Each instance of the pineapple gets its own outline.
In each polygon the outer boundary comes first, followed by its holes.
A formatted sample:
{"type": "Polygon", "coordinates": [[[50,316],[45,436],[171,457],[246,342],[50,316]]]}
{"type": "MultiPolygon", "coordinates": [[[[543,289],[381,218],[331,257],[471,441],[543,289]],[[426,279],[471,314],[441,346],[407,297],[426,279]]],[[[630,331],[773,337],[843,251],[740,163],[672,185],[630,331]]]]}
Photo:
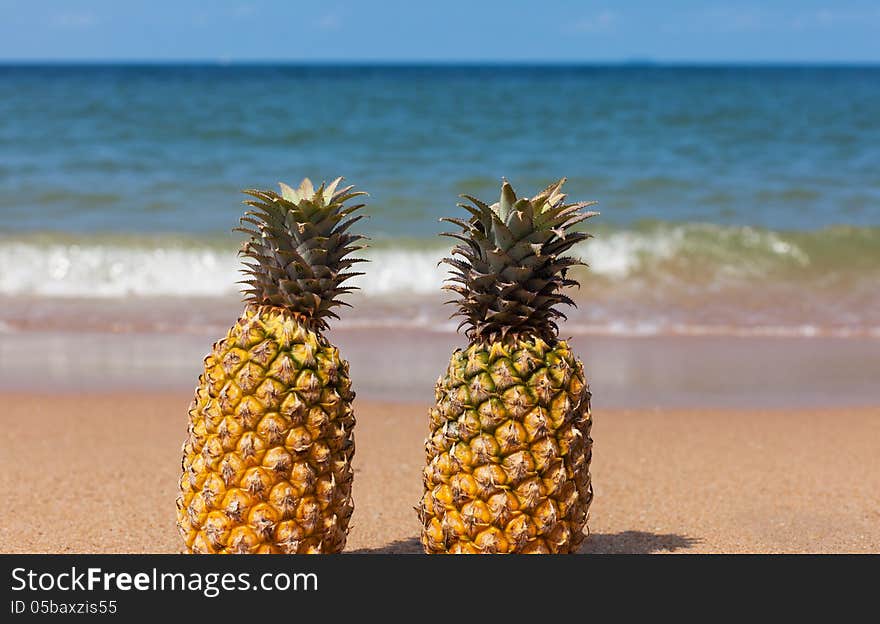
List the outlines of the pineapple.
{"type": "Polygon", "coordinates": [[[363,193],[353,191],[351,186],[336,190],[341,178],[317,189],[305,178],[297,190],[281,183],[281,192],[247,190],[249,210],[241,220],[243,227],[237,229],[251,236],[240,252],[245,258],[245,311],[223,339],[213,344],[189,410],[188,438],[184,444],[176,522],[188,553],[337,553],[344,549],[352,510],[353,401],[348,364],[323,334],[342,295],[354,289],[341,284],[358,273],[348,270],[358,259],[346,256],[362,247],[355,243],[364,237],[347,233],[350,226],[362,217],[350,215],[364,206],[344,203],[363,193]]]}
{"type": "Polygon", "coordinates": [[[559,339],[556,319],[564,316],[555,306],[574,302],[559,291],[578,283],[566,275],[569,268],[583,263],[564,253],[590,236],[571,227],[598,213],[582,211],[596,202],[566,204],[561,179],[531,199],[517,198],[508,181],[503,182],[500,201],[490,206],[471,196],[463,195],[471,204],[458,204],[472,215],[468,221],[444,218],[462,231],[444,234],[460,241],[444,261],[453,268],[445,288],[457,294],[456,304],[471,343],[453,354],[446,375],[436,382],[436,404],[429,412],[430,437],[426,441],[427,465],[423,473],[424,493],[417,510],[422,524],[421,541],[426,553],[575,553],[582,542],[592,493],[589,465],[592,454],[590,396],[582,365],[564,341],[559,339]]]}

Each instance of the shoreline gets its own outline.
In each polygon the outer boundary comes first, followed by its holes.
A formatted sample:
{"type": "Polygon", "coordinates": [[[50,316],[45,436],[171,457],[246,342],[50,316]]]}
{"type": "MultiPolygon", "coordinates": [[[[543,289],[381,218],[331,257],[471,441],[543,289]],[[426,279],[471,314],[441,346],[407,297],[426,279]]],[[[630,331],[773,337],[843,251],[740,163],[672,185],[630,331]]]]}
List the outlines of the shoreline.
{"type": "MultiPolygon", "coordinates": [[[[569,340],[574,351],[584,362],[597,408],[755,408],[844,407],[880,405],[880,388],[876,383],[876,371],[880,370],[880,349],[877,340],[829,337],[635,336],[575,335],[569,340]]],[[[30,331],[4,334],[0,346],[0,392],[19,390],[51,394],[162,391],[192,391],[212,343],[223,335],[30,331]]],[[[467,344],[463,335],[407,328],[335,328],[327,335],[350,363],[357,396],[370,401],[425,402],[433,400],[433,382],[444,372],[453,350],[467,344]]]]}
{"type": "MultiPolygon", "coordinates": [[[[577,307],[567,309],[568,318],[561,327],[561,335],[578,337],[657,338],[715,337],[720,338],[843,338],[880,340],[880,317],[870,314],[837,318],[805,303],[796,311],[787,307],[798,296],[797,292],[786,291],[784,304],[770,300],[757,303],[752,295],[744,298],[744,293],[729,293],[726,298],[705,300],[682,294],[658,307],[635,296],[611,296],[606,300],[602,292],[591,290],[596,284],[586,283],[576,294],[577,307]],[[768,315],[760,308],[777,304],[779,313],[768,315]]],[[[118,334],[154,334],[158,336],[215,336],[223,333],[242,312],[243,303],[239,295],[178,297],[133,295],[124,297],[108,296],[85,297],[77,296],[44,297],[29,295],[11,296],[0,293],[0,335],[17,335],[32,332],[118,334]]],[[[362,330],[389,331],[397,329],[454,335],[459,322],[449,318],[450,311],[437,283],[436,293],[399,292],[376,296],[353,293],[349,301],[356,310],[333,323],[333,328],[343,332],[362,330]]],[[[857,300],[860,310],[873,311],[871,300],[857,300]]],[[[832,293],[826,293],[836,305],[849,305],[832,293]]]]}
{"type": "MultiPolygon", "coordinates": [[[[590,511],[590,533],[581,553],[818,552],[880,552],[880,519],[874,493],[880,489],[880,466],[874,442],[880,435],[880,407],[844,409],[594,409],[594,455],[592,470],[596,496],[590,511]]],[[[177,552],[180,546],[174,523],[174,504],[189,393],[177,391],[43,396],[30,393],[0,393],[4,405],[0,483],[9,496],[0,524],[0,552],[177,552]]],[[[422,443],[427,430],[427,403],[386,403],[356,400],[355,511],[346,553],[419,553],[418,522],[412,508],[421,493],[422,443]]]]}

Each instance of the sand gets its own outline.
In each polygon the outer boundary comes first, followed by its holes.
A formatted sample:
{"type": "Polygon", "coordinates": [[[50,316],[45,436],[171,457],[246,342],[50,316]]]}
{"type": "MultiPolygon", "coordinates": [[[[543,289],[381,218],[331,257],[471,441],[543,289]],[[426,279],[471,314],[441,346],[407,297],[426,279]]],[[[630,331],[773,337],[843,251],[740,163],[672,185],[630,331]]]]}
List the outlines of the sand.
{"type": "MultiPolygon", "coordinates": [[[[595,410],[593,474],[596,494],[583,553],[635,553],[880,552],[880,408],[798,410],[595,410]]],[[[0,552],[116,553],[177,552],[181,545],[174,525],[174,502],[189,393],[163,393],[71,395],[2,394],[0,477],[5,504],[0,509],[0,552]]],[[[413,508],[421,492],[422,443],[426,428],[425,405],[358,403],[355,497],[356,509],[347,551],[357,553],[418,553],[418,525],[413,508]]]]}
{"type": "MultiPolygon", "coordinates": [[[[877,373],[880,368],[880,340],[826,337],[803,338],[758,336],[626,336],[582,334],[570,338],[572,348],[582,359],[597,400],[597,406],[620,408],[699,408],[708,406],[737,409],[878,406],[880,401],[877,373]]],[[[213,342],[226,331],[211,325],[194,333],[109,331],[110,325],[99,331],[14,331],[0,334],[0,393],[101,392],[118,389],[189,394],[213,342]]],[[[444,331],[427,331],[423,328],[389,326],[333,329],[327,335],[348,360],[359,399],[430,402],[436,377],[447,368],[452,348],[466,346],[466,338],[444,331]],[[418,358],[413,358],[413,345],[418,345],[418,358]]],[[[92,314],[68,301],[65,314],[75,318],[92,314]]],[[[6,311],[6,302],[0,296],[0,310],[6,311]]],[[[154,302],[139,302],[150,309],[154,302]]]]}

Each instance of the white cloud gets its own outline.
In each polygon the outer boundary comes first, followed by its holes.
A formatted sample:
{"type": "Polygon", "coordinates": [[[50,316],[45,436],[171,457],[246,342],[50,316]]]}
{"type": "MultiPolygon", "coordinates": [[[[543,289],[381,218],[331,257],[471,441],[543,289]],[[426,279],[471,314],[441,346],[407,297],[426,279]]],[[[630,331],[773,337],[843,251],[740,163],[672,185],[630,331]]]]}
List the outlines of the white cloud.
{"type": "Polygon", "coordinates": [[[238,18],[247,18],[255,16],[257,12],[257,10],[255,6],[251,4],[241,4],[231,9],[230,13],[233,17],[238,18]]]}
{"type": "Polygon", "coordinates": [[[327,31],[338,30],[342,25],[342,15],[337,11],[331,11],[319,16],[318,18],[314,20],[313,25],[318,29],[327,31]]]}
{"type": "Polygon", "coordinates": [[[256,4],[246,3],[240,4],[217,11],[208,10],[204,10],[196,12],[191,16],[191,22],[193,26],[201,28],[208,27],[221,22],[225,23],[230,20],[249,20],[257,17],[260,13],[260,8],[256,4]]]}
{"type": "Polygon", "coordinates": [[[65,12],[52,14],[49,19],[49,23],[53,28],[66,29],[80,29],[89,28],[95,25],[98,21],[95,15],[87,13],[71,13],[65,12]]]}
{"type": "Polygon", "coordinates": [[[726,33],[819,29],[829,28],[846,24],[875,23],[880,20],[880,10],[869,10],[826,8],[797,12],[766,7],[743,7],[735,9],[719,6],[705,9],[694,14],[688,19],[664,24],[662,30],[666,32],[681,32],[696,31],[726,33]]]}
{"type": "Polygon", "coordinates": [[[594,33],[608,32],[614,29],[619,20],[618,14],[609,10],[602,10],[594,15],[579,19],[569,24],[566,28],[569,32],[588,33],[594,33]]]}
{"type": "Polygon", "coordinates": [[[752,9],[744,8],[738,9],[720,8],[708,9],[699,21],[704,29],[725,32],[754,32],[762,30],[766,27],[770,18],[766,12],[760,9],[752,9]]]}
{"type": "Polygon", "coordinates": [[[880,21],[880,10],[872,11],[822,8],[814,11],[801,13],[794,16],[791,22],[791,27],[796,30],[829,28],[840,24],[869,23],[880,21]]]}

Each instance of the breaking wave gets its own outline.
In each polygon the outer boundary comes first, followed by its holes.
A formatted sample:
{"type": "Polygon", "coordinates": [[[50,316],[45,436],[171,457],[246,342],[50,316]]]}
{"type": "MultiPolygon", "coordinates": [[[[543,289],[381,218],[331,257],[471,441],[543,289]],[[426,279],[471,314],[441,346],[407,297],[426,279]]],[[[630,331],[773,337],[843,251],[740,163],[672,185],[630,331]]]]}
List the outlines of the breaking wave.
{"type": "MultiPolygon", "coordinates": [[[[658,277],[664,284],[714,281],[713,287],[737,281],[747,284],[758,278],[794,282],[822,277],[851,282],[861,276],[876,277],[880,272],[880,228],[839,227],[809,232],[779,232],[754,228],[693,224],[681,225],[649,224],[635,229],[599,231],[596,237],[575,251],[590,265],[590,273],[601,280],[621,280],[628,277],[658,277]]],[[[0,295],[92,298],[143,296],[158,297],[223,296],[236,294],[240,266],[233,241],[170,237],[73,237],[57,234],[32,234],[17,236],[0,236],[0,295]]],[[[395,246],[382,241],[365,253],[371,263],[357,283],[367,296],[436,294],[447,271],[437,263],[449,251],[438,239],[395,246]]]]}
{"type": "MultiPolygon", "coordinates": [[[[880,228],[831,227],[822,230],[790,232],[701,224],[646,223],[629,229],[597,230],[596,237],[575,250],[591,267],[577,272],[583,286],[573,294],[580,307],[570,313],[569,331],[641,335],[647,333],[723,334],[772,333],[782,335],[876,335],[880,319],[880,228]]],[[[236,255],[236,242],[230,238],[103,236],[78,237],[54,234],[0,235],[0,296],[10,301],[36,300],[166,300],[170,306],[185,306],[187,298],[237,300],[240,263],[236,255]]],[[[447,269],[437,263],[449,250],[440,239],[417,241],[379,241],[365,253],[371,263],[364,268],[366,275],[351,281],[361,288],[357,313],[344,314],[343,323],[371,325],[375,323],[442,325],[448,310],[436,305],[447,269]]]]}

